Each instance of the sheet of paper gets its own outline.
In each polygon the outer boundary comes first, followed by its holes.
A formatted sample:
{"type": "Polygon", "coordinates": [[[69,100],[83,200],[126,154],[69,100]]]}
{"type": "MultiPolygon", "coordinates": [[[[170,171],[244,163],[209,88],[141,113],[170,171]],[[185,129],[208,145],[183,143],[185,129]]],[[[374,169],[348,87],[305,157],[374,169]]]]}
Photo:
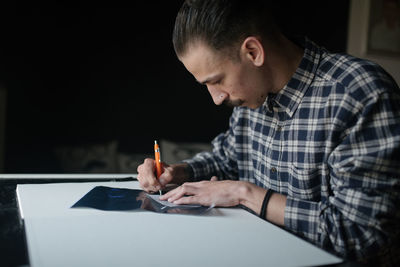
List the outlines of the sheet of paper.
{"type": "Polygon", "coordinates": [[[160,195],[147,194],[148,197],[154,200],[160,204],[164,206],[171,207],[182,207],[191,208],[189,207],[196,208],[201,207],[201,205],[180,205],[172,203],[167,201],[163,201],[159,199],[160,197],[160,195]]]}

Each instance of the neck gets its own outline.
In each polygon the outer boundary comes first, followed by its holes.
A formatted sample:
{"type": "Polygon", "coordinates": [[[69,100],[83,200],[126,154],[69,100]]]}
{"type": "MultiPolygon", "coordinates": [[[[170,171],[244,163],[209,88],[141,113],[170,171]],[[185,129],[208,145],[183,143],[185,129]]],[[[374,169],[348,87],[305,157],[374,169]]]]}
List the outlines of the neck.
{"type": "Polygon", "coordinates": [[[303,49],[292,42],[282,35],[281,36],[276,44],[267,44],[267,50],[269,52],[266,58],[266,66],[269,70],[272,75],[272,87],[273,93],[279,92],[289,81],[295,72],[299,65],[303,57],[304,51],[303,49]]]}

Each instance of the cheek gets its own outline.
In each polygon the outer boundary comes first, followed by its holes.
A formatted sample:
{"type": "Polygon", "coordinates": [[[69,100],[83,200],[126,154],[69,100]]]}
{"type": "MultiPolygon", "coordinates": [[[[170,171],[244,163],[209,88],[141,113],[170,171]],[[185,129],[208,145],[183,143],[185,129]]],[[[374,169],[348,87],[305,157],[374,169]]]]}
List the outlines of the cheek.
{"type": "Polygon", "coordinates": [[[243,89],[242,88],[244,87],[242,82],[239,80],[237,81],[230,81],[230,82],[225,84],[223,90],[229,94],[232,97],[236,98],[241,96],[242,94],[243,89]]]}
{"type": "Polygon", "coordinates": [[[231,95],[236,96],[240,96],[244,94],[242,93],[247,91],[249,86],[247,78],[245,74],[241,71],[237,71],[233,73],[232,74],[232,79],[228,80],[226,84],[226,88],[228,92],[230,92],[231,95]]]}

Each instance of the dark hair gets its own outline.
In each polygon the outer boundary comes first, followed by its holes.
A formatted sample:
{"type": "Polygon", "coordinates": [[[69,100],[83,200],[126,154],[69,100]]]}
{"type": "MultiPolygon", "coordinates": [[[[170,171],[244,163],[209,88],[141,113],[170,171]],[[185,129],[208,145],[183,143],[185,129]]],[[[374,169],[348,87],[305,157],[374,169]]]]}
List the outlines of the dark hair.
{"type": "Polygon", "coordinates": [[[264,39],[272,40],[276,37],[278,30],[273,20],[268,8],[267,1],[257,0],[185,0],[177,15],[173,32],[173,43],[175,51],[177,55],[183,55],[186,51],[188,45],[195,41],[201,41],[208,45],[212,48],[220,51],[226,48],[234,48],[236,44],[240,43],[247,37],[251,35],[260,37],[264,39]]]}

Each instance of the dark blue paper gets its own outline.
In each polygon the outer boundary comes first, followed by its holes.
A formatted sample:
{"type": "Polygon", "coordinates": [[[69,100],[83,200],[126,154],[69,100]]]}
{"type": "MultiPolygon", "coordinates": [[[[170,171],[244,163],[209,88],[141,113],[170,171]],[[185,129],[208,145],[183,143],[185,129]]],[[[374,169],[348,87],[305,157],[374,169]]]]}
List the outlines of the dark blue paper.
{"type": "Polygon", "coordinates": [[[146,193],[143,190],[131,189],[114,188],[102,186],[97,186],[90,191],[74,204],[71,208],[88,207],[101,210],[112,211],[142,210],[146,210],[161,213],[190,214],[199,214],[209,210],[209,208],[202,206],[197,207],[181,205],[178,207],[168,207],[148,197],[146,193]]]}
{"type": "Polygon", "coordinates": [[[141,206],[143,201],[141,200],[144,193],[142,190],[127,189],[104,187],[106,186],[98,186],[89,191],[88,193],[72,206],[72,208],[79,207],[89,207],[102,210],[132,210],[139,209],[141,206]]]}

